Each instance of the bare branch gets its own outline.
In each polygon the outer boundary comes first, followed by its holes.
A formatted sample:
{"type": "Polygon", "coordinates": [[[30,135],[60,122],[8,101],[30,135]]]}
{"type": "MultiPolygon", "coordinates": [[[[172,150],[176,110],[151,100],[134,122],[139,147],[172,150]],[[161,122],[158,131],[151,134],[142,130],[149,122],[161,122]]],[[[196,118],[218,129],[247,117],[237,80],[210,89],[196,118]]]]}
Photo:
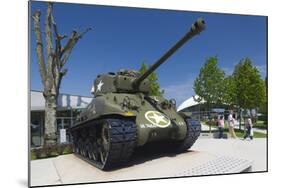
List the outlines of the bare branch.
{"type": "Polygon", "coordinates": [[[74,30],[71,37],[68,41],[64,48],[62,49],[61,54],[61,58],[63,55],[62,61],[61,59],[62,67],[66,64],[66,63],[70,55],[73,48],[78,41],[80,39],[89,31],[93,28],[87,28],[85,31],[80,34],[78,34],[78,32],[74,30]]]}
{"type": "Polygon", "coordinates": [[[62,55],[61,52],[61,40],[62,40],[68,36],[65,35],[61,36],[58,31],[58,29],[55,21],[52,14],[50,15],[52,26],[53,26],[55,41],[55,53],[53,57],[53,64],[52,69],[54,85],[53,87],[55,88],[57,93],[59,93],[59,90],[62,77],[65,75],[67,70],[66,69],[61,72],[62,65],[61,60],[62,55]]]}
{"type": "Polygon", "coordinates": [[[81,36],[83,36],[88,32],[93,29],[90,27],[88,28],[83,32],[79,35],[79,39],[83,37],[81,36]]]}
{"type": "Polygon", "coordinates": [[[46,71],[44,55],[43,51],[43,47],[41,31],[40,24],[40,16],[41,14],[39,10],[36,10],[33,16],[32,17],[34,21],[34,28],[36,40],[36,51],[39,68],[41,79],[43,85],[45,88],[46,82],[46,71]]]}
{"type": "Polygon", "coordinates": [[[54,30],[56,45],[55,49],[56,59],[60,59],[61,45],[61,41],[64,37],[65,36],[60,36],[58,32],[57,26],[54,20],[53,15],[51,15],[51,18],[54,30]]]}
{"type": "Polygon", "coordinates": [[[63,35],[65,36],[60,36],[57,26],[54,20],[53,16],[51,16],[53,26],[55,37],[55,42],[56,46],[55,49],[54,64],[55,66],[53,68],[54,82],[54,86],[56,90],[57,93],[59,93],[59,90],[62,77],[60,74],[61,66],[61,60],[60,62],[61,54],[61,40],[67,36],[63,35]]]}
{"type": "Polygon", "coordinates": [[[67,38],[67,35],[62,35],[61,37],[60,35],[60,40],[64,40],[62,39],[67,38]]]}
{"type": "Polygon", "coordinates": [[[65,76],[68,70],[69,69],[63,69],[60,73],[60,74],[62,77],[65,76]]]}

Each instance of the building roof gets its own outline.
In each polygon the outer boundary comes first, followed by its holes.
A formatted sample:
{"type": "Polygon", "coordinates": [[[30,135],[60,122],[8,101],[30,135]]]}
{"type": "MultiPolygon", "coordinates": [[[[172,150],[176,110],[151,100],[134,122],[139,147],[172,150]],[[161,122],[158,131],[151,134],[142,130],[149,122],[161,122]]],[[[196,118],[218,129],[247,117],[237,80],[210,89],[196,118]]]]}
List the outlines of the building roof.
{"type": "MultiPolygon", "coordinates": [[[[198,105],[199,103],[199,102],[198,102],[193,99],[195,98],[193,97],[198,98],[198,95],[194,95],[196,96],[191,97],[183,102],[184,103],[181,103],[177,109],[177,111],[180,111],[192,106],[198,105]]],[[[201,102],[200,101],[200,104],[201,104],[205,102],[203,99],[201,102]]]]}
{"type": "MultiPolygon", "coordinates": [[[[58,98],[58,104],[57,108],[60,109],[65,109],[70,108],[75,109],[84,108],[90,103],[93,98],[94,97],[89,97],[76,95],[66,94],[60,94],[58,98]]],[[[44,99],[42,91],[36,91],[32,90],[30,93],[31,97],[30,95],[31,110],[33,111],[38,110],[44,110],[45,108],[45,99],[44,99]]]]}

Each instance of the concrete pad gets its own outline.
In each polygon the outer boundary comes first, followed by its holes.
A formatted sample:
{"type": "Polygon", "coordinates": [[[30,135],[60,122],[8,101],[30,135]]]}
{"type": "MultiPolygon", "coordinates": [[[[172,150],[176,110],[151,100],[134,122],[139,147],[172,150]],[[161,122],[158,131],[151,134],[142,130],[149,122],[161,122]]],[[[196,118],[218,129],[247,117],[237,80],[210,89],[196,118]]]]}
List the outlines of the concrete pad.
{"type": "MultiPolygon", "coordinates": [[[[182,171],[187,168],[191,168],[199,165],[203,163],[216,158],[214,155],[204,152],[193,151],[174,156],[174,157],[167,156],[158,158],[143,162],[142,164],[138,164],[125,167],[111,171],[106,172],[98,169],[88,164],[88,163],[73,155],[62,156],[55,159],[55,164],[58,171],[60,175],[62,183],[89,182],[117,181],[124,180],[143,179],[158,178],[169,177],[173,177],[177,176],[177,173],[182,171]]],[[[131,163],[135,163],[135,161],[131,161],[131,163]]]]}

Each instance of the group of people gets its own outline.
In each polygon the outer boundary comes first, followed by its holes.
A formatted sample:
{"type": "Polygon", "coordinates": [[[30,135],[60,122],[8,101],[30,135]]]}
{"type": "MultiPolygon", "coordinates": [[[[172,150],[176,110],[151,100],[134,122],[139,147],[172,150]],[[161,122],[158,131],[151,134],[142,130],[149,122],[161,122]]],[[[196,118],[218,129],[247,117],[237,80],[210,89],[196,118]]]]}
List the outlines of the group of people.
{"type": "MultiPolygon", "coordinates": [[[[244,118],[244,122],[246,130],[246,132],[244,136],[244,140],[245,139],[249,137],[252,141],[253,137],[253,131],[252,127],[253,127],[252,121],[250,116],[245,116],[244,118]]],[[[234,128],[236,119],[233,116],[233,111],[230,111],[230,112],[227,119],[228,126],[229,132],[231,138],[237,138],[234,128]]],[[[218,118],[217,122],[219,133],[219,138],[223,138],[224,123],[224,117],[223,115],[219,115],[218,118]]]]}

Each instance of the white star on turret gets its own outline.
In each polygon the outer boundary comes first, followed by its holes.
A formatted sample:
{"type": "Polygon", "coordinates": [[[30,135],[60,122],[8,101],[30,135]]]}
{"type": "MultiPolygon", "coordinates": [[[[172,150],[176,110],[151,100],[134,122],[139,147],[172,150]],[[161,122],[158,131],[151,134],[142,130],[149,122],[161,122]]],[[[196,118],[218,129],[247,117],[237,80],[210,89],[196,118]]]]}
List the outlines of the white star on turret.
{"type": "Polygon", "coordinates": [[[101,87],[102,87],[104,83],[103,83],[101,79],[99,83],[97,86],[97,91],[101,91],[101,87]]]}

